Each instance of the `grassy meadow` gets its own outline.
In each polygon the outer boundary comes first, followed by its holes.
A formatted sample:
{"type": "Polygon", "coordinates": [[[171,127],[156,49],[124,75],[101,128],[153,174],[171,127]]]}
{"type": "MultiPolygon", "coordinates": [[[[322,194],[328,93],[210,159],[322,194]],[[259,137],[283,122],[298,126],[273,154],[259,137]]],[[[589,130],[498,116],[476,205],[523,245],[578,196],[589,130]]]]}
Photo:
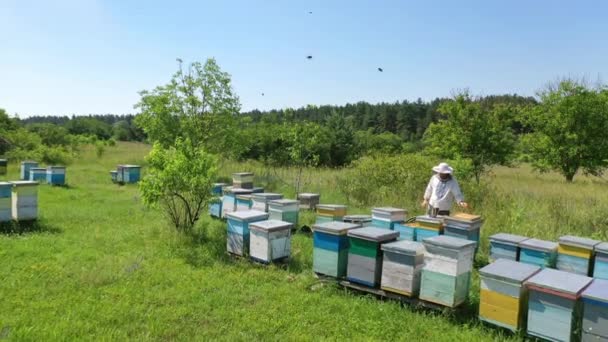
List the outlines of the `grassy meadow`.
{"type": "MultiPolygon", "coordinates": [[[[291,263],[287,266],[261,266],[229,258],[225,252],[225,223],[205,217],[195,238],[186,238],[173,233],[159,212],[143,208],[135,185],[119,186],[111,183],[108,171],[120,163],[144,163],[143,159],[149,148],[144,144],[120,143],[115,147],[108,147],[103,157],[97,158],[94,148],[85,148],[66,173],[69,187],[39,186],[39,223],[29,232],[0,234],[0,339],[19,340],[218,340],[314,340],[318,339],[464,341],[516,340],[520,337],[476,321],[478,279],[475,273],[469,301],[459,313],[437,312],[401,306],[397,303],[356,294],[315,278],[312,272],[312,239],[305,233],[294,234],[291,263]]],[[[516,169],[498,168],[488,177],[489,189],[486,201],[474,210],[486,218],[482,235],[483,243],[477,264],[483,264],[487,250],[487,236],[503,230],[551,240],[568,233],[608,240],[608,183],[607,179],[580,177],[571,185],[555,174],[537,175],[525,166],[516,169]]],[[[292,197],[295,170],[262,168],[259,164],[222,162],[222,174],[227,177],[234,171],[252,171],[256,173],[256,183],[292,197]]],[[[303,190],[322,193],[322,202],[345,203],[336,183],[339,170],[319,169],[306,171],[303,190]]],[[[7,180],[18,179],[18,166],[11,163],[7,180]]],[[[301,216],[303,223],[310,224],[315,216],[307,212],[301,216]]],[[[366,212],[370,209],[350,206],[349,213],[366,212]]],[[[421,208],[408,208],[411,214],[421,213],[421,208]]]]}

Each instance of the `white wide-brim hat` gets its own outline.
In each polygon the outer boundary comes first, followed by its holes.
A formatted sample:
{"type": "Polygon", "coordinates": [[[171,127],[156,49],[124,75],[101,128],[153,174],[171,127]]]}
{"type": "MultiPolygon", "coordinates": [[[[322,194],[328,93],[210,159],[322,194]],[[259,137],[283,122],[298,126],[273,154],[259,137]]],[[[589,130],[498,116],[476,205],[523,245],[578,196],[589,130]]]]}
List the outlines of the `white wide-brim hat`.
{"type": "Polygon", "coordinates": [[[447,163],[441,163],[438,165],[433,167],[432,170],[438,173],[443,174],[452,174],[453,170],[452,166],[451,168],[447,163]]]}

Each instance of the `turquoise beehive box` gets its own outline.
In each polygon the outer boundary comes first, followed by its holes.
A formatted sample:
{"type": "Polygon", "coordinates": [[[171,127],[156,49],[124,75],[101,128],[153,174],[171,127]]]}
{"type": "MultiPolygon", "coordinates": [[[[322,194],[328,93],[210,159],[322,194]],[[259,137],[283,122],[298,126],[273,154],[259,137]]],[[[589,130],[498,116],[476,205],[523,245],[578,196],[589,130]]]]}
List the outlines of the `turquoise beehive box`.
{"type": "Polygon", "coordinates": [[[406,240],[399,240],[399,241],[382,244],[383,257],[382,264],[381,287],[383,290],[411,297],[417,297],[419,292],[421,270],[424,263],[424,255],[425,249],[423,243],[406,240]]]}
{"type": "Polygon", "coordinates": [[[0,222],[8,222],[12,220],[12,199],[11,201],[12,194],[12,190],[13,184],[8,182],[0,182],[0,222]]]}
{"type": "Polygon", "coordinates": [[[250,195],[252,190],[250,189],[246,189],[230,187],[224,187],[222,191],[224,192],[222,206],[223,217],[226,217],[228,213],[237,211],[237,196],[242,195],[250,195]]]}
{"type": "Polygon", "coordinates": [[[347,235],[347,231],[361,227],[356,224],[334,221],[316,224],[313,227],[313,268],[314,272],[323,275],[339,278],[345,277],[347,269],[349,243],[347,235]]]}
{"type": "Polygon", "coordinates": [[[36,167],[38,167],[38,163],[34,161],[23,161],[22,163],[21,161],[20,175],[20,179],[23,180],[29,181],[30,179],[30,169],[36,167]]]}
{"type": "Polygon", "coordinates": [[[47,181],[46,180],[46,168],[33,167],[29,169],[30,181],[41,182],[47,181]]]}
{"type": "Polygon", "coordinates": [[[600,241],[570,235],[560,237],[558,243],[558,253],[556,267],[557,269],[583,275],[590,276],[593,263],[594,251],[594,247],[601,242],[600,241]]]}
{"type": "Polygon", "coordinates": [[[398,232],[400,234],[398,238],[398,240],[402,240],[417,241],[416,235],[417,233],[418,224],[414,222],[409,222],[405,223],[396,223],[394,226],[394,231],[398,232]]]}
{"type": "Polygon", "coordinates": [[[595,246],[594,251],[595,249],[594,269],[593,274],[593,278],[604,279],[608,280],[608,242],[604,242],[595,246]]]}
{"type": "Polygon", "coordinates": [[[273,200],[278,200],[283,198],[283,194],[273,193],[252,193],[252,209],[268,212],[269,210],[269,202],[273,200]]]}
{"type": "Polygon", "coordinates": [[[381,248],[382,244],[396,240],[398,233],[384,228],[372,227],[366,227],[349,230],[347,234],[349,239],[349,247],[347,271],[347,279],[352,282],[375,288],[380,286],[382,267],[382,252],[381,248]]]}
{"type": "Polygon", "coordinates": [[[109,171],[111,178],[112,183],[117,183],[118,181],[118,171],[116,170],[113,170],[109,171]]]}
{"type": "Polygon", "coordinates": [[[141,166],[137,165],[119,165],[117,169],[119,176],[119,181],[125,183],[135,183],[139,182],[141,175],[141,166]]]}
{"type": "Polygon", "coordinates": [[[520,255],[520,251],[519,244],[524,241],[528,239],[527,237],[516,235],[504,233],[500,233],[490,236],[490,261],[494,261],[500,259],[505,259],[515,261],[519,261],[520,255]]]}
{"type": "Polygon", "coordinates": [[[249,225],[254,222],[263,221],[268,219],[268,213],[255,210],[248,210],[250,211],[231,212],[226,214],[227,222],[227,249],[229,253],[241,256],[247,255],[249,249],[250,233],[249,225]]]}
{"type": "Polygon", "coordinates": [[[558,244],[554,242],[536,239],[528,239],[519,243],[520,253],[519,261],[525,263],[537,265],[543,268],[545,267],[554,268],[556,263],[558,244]]]}
{"type": "Polygon", "coordinates": [[[252,198],[250,194],[241,194],[236,196],[236,211],[246,211],[251,209],[252,205],[252,198]]]}
{"type": "Polygon", "coordinates": [[[299,209],[299,203],[297,200],[283,199],[276,200],[272,200],[268,202],[268,211],[270,215],[270,219],[283,221],[292,223],[294,227],[298,227],[299,209]]]}
{"type": "Polygon", "coordinates": [[[209,203],[209,214],[211,217],[218,218],[222,218],[222,200],[219,198],[213,198],[209,203]]]}
{"type": "Polygon", "coordinates": [[[46,182],[51,185],[61,186],[66,184],[66,168],[63,166],[48,166],[46,170],[46,182]]]}
{"type": "Polygon", "coordinates": [[[551,341],[580,341],[581,303],[580,298],[583,291],[591,282],[592,278],[568,272],[546,268],[527,280],[525,284],[529,292],[527,326],[527,333],[532,336],[551,341]]]}
{"type": "Polygon", "coordinates": [[[407,213],[405,209],[396,208],[390,207],[381,207],[377,208],[372,208],[372,226],[380,228],[388,229],[393,230],[396,223],[400,223],[405,221],[407,213]]]}
{"type": "Polygon", "coordinates": [[[582,292],[583,308],[582,333],[582,341],[608,341],[608,280],[596,279],[582,292]]]}

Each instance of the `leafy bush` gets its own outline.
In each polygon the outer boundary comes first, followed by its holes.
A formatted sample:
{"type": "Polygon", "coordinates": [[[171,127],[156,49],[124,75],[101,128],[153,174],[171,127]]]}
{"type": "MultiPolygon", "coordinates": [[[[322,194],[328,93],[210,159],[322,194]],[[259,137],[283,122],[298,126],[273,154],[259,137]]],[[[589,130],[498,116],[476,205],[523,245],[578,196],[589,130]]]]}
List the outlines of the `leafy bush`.
{"type": "Polygon", "coordinates": [[[101,158],[105,152],[105,145],[103,141],[98,141],[95,145],[96,150],[96,154],[98,158],[101,158]]]}
{"type": "Polygon", "coordinates": [[[41,152],[40,159],[43,163],[54,165],[67,165],[71,163],[73,159],[72,155],[69,151],[64,148],[60,147],[45,147],[47,146],[41,148],[41,152]]]}

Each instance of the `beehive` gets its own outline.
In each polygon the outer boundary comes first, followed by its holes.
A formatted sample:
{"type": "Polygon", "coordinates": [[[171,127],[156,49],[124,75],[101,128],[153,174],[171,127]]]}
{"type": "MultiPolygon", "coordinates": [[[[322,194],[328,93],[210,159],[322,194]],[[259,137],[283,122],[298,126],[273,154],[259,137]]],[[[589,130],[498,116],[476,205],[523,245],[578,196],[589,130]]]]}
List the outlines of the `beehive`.
{"type": "Polygon", "coordinates": [[[63,166],[48,166],[46,170],[46,180],[48,184],[53,185],[65,185],[66,183],[66,168],[63,166]]]}
{"type": "Polygon", "coordinates": [[[12,202],[11,198],[12,196],[12,190],[13,184],[8,182],[0,182],[0,222],[8,222],[12,220],[12,202]]]}
{"type": "Polygon", "coordinates": [[[248,189],[253,189],[253,186],[254,174],[250,172],[241,172],[239,173],[235,173],[232,175],[233,179],[233,187],[237,188],[248,189]]]}
{"type": "Polygon", "coordinates": [[[273,193],[253,193],[252,196],[252,209],[268,212],[269,208],[268,203],[273,200],[283,199],[283,194],[273,193]]]}
{"type": "Polygon", "coordinates": [[[595,246],[594,251],[595,249],[595,257],[593,277],[595,278],[608,280],[608,242],[604,242],[595,246]]]}
{"type": "Polygon", "coordinates": [[[471,273],[473,266],[473,259],[475,242],[447,236],[436,236],[428,238],[423,241],[426,251],[421,276],[420,299],[449,307],[456,307],[465,301],[468,296],[471,273]]]}
{"type": "Polygon", "coordinates": [[[249,225],[254,222],[263,221],[268,219],[268,213],[255,210],[248,210],[250,211],[232,212],[226,213],[227,223],[227,248],[228,252],[237,255],[243,256],[248,253],[250,238],[250,232],[249,225]]]}
{"type": "Polygon", "coordinates": [[[268,202],[269,209],[270,219],[283,221],[291,223],[296,227],[298,226],[299,203],[297,200],[283,199],[276,200],[272,200],[268,202]]]}
{"type": "Polygon", "coordinates": [[[349,281],[375,288],[380,286],[382,270],[382,254],[381,245],[388,242],[395,241],[399,233],[382,228],[374,227],[366,227],[350,230],[348,231],[349,245],[347,273],[347,277],[349,281]]]}
{"type": "Polygon", "coordinates": [[[236,207],[235,211],[247,211],[251,209],[252,205],[252,195],[250,194],[238,194],[240,195],[236,195],[236,207]]]}
{"type": "Polygon", "coordinates": [[[407,213],[405,209],[394,208],[390,207],[382,207],[378,208],[372,208],[372,226],[380,228],[388,229],[393,230],[395,224],[403,222],[406,218],[407,213]]]}
{"type": "Polygon", "coordinates": [[[406,223],[396,223],[394,226],[394,231],[398,232],[400,234],[398,238],[398,240],[402,240],[417,241],[416,234],[417,231],[420,227],[418,223],[414,222],[408,222],[406,223]]]}
{"type": "Polygon", "coordinates": [[[519,243],[520,253],[520,262],[537,265],[543,268],[545,267],[554,268],[556,264],[558,244],[554,242],[536,239],[528,239],[519,243]]]}
{"type": "Polygon", "coordinates": [[[546,268],[527,280],[525,284],[529,292],[527,326],[527,334],[544,339],[556,341],[578,341],[580,337],[576,328],[580,323],[580,303],[579,299],[583,290],[590,284],[592,278],[563,271],[546,268]]]}
{"type": "Polygon", "coordinates": [[[251,189],[245,189],[230,187],[225,187],[221,190],[224,192],[222,203],[222,209],[223,217],[226,217],[227,213],[234,212],[237,210],[237,195],[247,195],[251,194],[251,189]]]}
{"type": "Polygon", "coordinates": [[[582,295],[583,306],[582,333],[582,341],[608,341],[608,281],[599,279],[595,279],[583,292],[582,295]]]}
{"type": "Polygon", "coordinates": [[[333,221],[324,223],[316,224],[313,227],[313,268],[314,272],[324,275],[331,276],[337,278],[342,278],[346,275],[348,256],[349,243],[347,233],[349,230],[359,228],[358,225],[349,223],[333,221]]]}
{"type": "Polygon", "coordinates": [[[315,193],[300,193],[297,197],[300,202],[300,209],[311,210],[315,210],[317,205],[319,204],[320,199],[320,195],[315,193]]]}
{"type": "Polygon", "coordinates": [[[212,217],[218,218],[222,218],[222,200],[219,198],[215,198],[209,201],[209,215],[212,217]]]}
{"type": "Polygon", "coordinates": [[[480,289],[480,298],[479,319],[486,322],[509,329],[513,331],[518,331],[524,327],[524,319],[527,312],[527,292],[524,282],[535,274],[541,270],[539,266],[526,264],[506,259],[500,259],[490,264],[479,270],[481,282],[480,289]]]}
{"type": "Polygon", "coordinates": [[[118,172],[116,170],[112,170],[108,172],[110,173],[112,182],[114,183],[118,182],[118,175],[117,177],[118,172]]]}
{"type": "Polygon", "coordinates": [[[428,238],[437,236],[441,235],[443,227],[443,220],[440,218],[436,218],[425,215],[423,216],[417,216],[416,219],[417,227],[415,237],[417,241],[421,242],[428,238]]]}
{"type": "Polygon", "coordinates": [[[212,186],[212,190],[211,192],[213,195],[220,196],[222,195],[222,188],[226,186],[228,184],[222,183],[214,183],[212,186]]]}
{"type": "Polygon", "coordinates": [[[37,219],[38,213],[38,182],[30,181],[16,181],[10,182],[13,185],[12,190],[11,202],[12,210],[12,219],[19,221],[28,221],[37,219]]]}
{"type": "Polygon", "coordinates": [[[451,216],[444,217],[444,234],[446,235],[464,239],[476,242],[476,247],[479,247],[480,234],[480,230],[483,223],[481,216],[462,213],[457,213],[451,216]]]}
{"type": "Polygon", "coordinates": [[[3,175],[7,174],[7,167],[8,163],[7,159],[0,159],[0,175],[3,175]]]}
{"type": "Polygon", "coordinates": [[[323,204],[317,204],[316,209],[317,214],[316,217],[316,224],[336,221],[343,221],[343,217],[347,215],[347,208],[345,205],[323,204]]]}
{"type": "Polygon", "coordinates": [[[587,276],[592,275],[590,274],[594,253],[594,247],[601,242],[600,241],[568,235],[560,237],[558,241],[558,253],[556,267],[557,269],[587,276]]]}
{"type": "Polygon", "coordinates": [[[400,294],[411,297],[417,297],[419,292],[421,271],[424,261],[424,254],[425,250],[422,243],[405,240],[382,244],[383,257],[382,264],[381,287],[383,290],[400,294]]]}
{"type": "Polygon", "coordinates": [[[290,257],[291,243],[291,232],[292,224],[288,222],[275,220],[267,220],[265,221],[255,222],[250,224],[250,257],[254,260],[264,263],[268,263],[290,257]]]}
{"type": "Polygon", "coordinates": [[[490,236],[490,254],[489,258],[491,262],[499,259],[501,258],[519,262],[520,252],[519,244],[524,241],[528,239],[527,237],[516,235],[504,233],[499,233],[494,235],[490,236]]]}
{"type": "Polygon", "coordinates": [[[356,224],[360,226],[361,227],[366,227],[371,225],[372,217],[368,215],[347,215],[343,217],[343,222],[356,224]]]}
{"type": "Polygon", "coordinates": [[[252,193],[264,193],[264,188],[262,187],[253,187],[252,189],[252,193]]]}
{"type": "Polygon", "coordinates": [[[117,170],[118,174],[117,176],[118,182],[123,183],[135,183],[139,182],[141,174],[141,166],[137,165],[132,165],[128,164],[126,165],[118,165],[117,170]]]}
{"type": "Polygon", "coordinates": [[[42,182],[46,181],[46,170],[45,168],[33,167],[32,169],[31,167],[29,171],[30,179],[28,180],[38,182],[42,182]]]}
{"type": "Polygon", "coordinates": [[[20,179],[23,180],[29,181],[30,179],[30,169],[33,168],[38,167],[38,163],[34,161],[23,161],[22,163],[21,161],[20,175],[20,179]]]}

